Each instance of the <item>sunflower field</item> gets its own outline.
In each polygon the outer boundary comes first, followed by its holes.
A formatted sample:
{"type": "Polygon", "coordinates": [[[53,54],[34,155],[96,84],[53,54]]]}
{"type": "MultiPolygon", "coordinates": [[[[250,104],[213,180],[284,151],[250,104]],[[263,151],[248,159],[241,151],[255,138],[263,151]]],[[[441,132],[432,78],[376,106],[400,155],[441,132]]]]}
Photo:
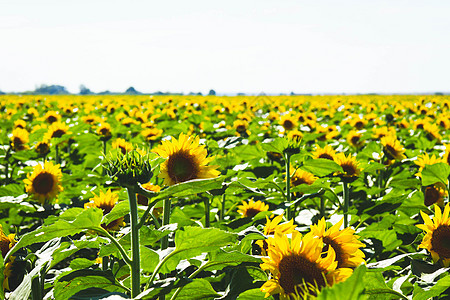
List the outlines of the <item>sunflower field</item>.
{"type": "Polygon", "coordinates": [[[450,295],[450,212],[449,195],[450,157],[450,96],[369,95],[347,96],[151,96],[147,95],[45,96],[0,95],[0,246],[1,250],[0,299],[165,299],[169,300],[214,299],[448,299],[450,295]]]}

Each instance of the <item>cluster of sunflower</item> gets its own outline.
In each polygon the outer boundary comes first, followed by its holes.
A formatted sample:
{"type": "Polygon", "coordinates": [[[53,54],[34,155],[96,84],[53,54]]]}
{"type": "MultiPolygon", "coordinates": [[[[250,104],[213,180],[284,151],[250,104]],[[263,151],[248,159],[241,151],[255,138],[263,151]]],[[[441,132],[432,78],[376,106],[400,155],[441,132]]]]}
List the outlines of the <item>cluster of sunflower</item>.
{"type": "Polygon", "coordinates": [[[316,296],[322,288],[346,280],[352,273],[354,268],[365,262],[363,252],[359,249],[365,245],[360,242],[354,230],[350,228],[341,229],[343,219],[328,229],[324,217],[315,225],[310,225],[310,232],[303,235],[296,229],[293,220],[280,224],[283,214],[271,218],[266,217],[267,222],[264,228],[264,233],[268,238],[264,240],[258,240],[257,244],[261,250],[263,262],[260,267],[269,273],[270,279],[261,287],[261,291],[265,293],[265,297],[279,293],[282,299],[303,299],[309,296],[316,296]]]}

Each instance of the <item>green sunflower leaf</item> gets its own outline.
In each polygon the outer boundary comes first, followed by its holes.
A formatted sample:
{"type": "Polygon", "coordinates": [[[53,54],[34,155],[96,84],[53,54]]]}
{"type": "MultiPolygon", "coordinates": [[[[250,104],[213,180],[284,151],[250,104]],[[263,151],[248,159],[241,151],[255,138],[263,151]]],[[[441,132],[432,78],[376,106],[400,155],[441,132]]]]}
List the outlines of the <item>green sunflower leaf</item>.
{"type": "Polygon", "coordinates": [[[447,185],[448,178],[450,174],[450,167],[448,164],[444,163],[439,163],[431,165],[426,165],[422,172],[422,185],[424,186],[428,186],[437,183],[441,183],[445,185],[447,185]]]}
{"type": "Polygon", "coordinates": [[[236,241],[238,236],[237,234],[232,233],[213,228],[204,228],[187,226],[177,231],[175,235],[175,250],[168,255],[165,259],[167,259],[161,269],[163,273],[167,273],[175,269],[181,260],[191,258],[204,253],[217,250],[236,241]]]}
{"type": "Polygon", "coordinates": [[[312,159],[305,161],[301,168],[302,169],[311,173],[319,177],[326,176],[334,172],[343,172],[342,167],[337,164],[337,163],[333,161],[328,159],[319,158],[317,159],[312,159]]]}
{"type": "Polygon", "coordinates": [[[124,200],[126,201],[121,201],[115,205],[114,206],[110,212],[103,217],[103,222],[107,225],[116,220],[124,216],[129,213],[130,209],[128,200],[124,200]]]}
{"type": "Polygon", "coordinates": [[[188,300],[213,299],[220,296],[212,287],[208,281],[204,279],[195,279],[183,287],[176,298],[178,300],[188,300]]]}
{"type": "Polygon", "coordinates": [[[444,277],[437,281],[437,283],[428,290],[425,290],[420,287],[419,287],[417,281],[414,285],[413,297],[411,298],[414,300],[426,300],[440,295],[449,288],[450,284],[450,275],[444,277]]]}
{"type": "Polygon", "coordinates": [[[364,280],[367,268],[363,265],[354,270],[353,274],[346,280],[331,287],[327,287],[322,290],[318,295],[317,300],[338,300],[342,299],[351,300],[358,300],[367,299],[367,295],[364,295],[364,280]]]}
{"type": "Polygon", "coordinates": [[[172,197],[184,197],[189,196],[195,194],[201,193],[216,189],[221,189],[224,178],[220,175],[219,177],[210,179],[200,179],[192,180],[174,185],[170,186],[167,188],[156,194],[156,196],[150,200],[153,202],[172,197]]]}

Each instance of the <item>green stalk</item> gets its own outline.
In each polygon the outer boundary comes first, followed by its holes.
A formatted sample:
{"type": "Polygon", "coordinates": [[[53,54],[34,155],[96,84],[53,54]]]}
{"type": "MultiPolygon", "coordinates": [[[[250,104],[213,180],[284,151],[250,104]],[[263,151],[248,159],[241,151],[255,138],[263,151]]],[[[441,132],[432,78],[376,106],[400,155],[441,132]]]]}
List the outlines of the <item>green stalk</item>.
{"type": "MultiPolygon", "coordinates": [[[[288,205],[292,204],[291,203],[290,181],[290,154],[286,153],[285,155],[286,175],[286,200],[288,205]]],[[[286,214],[287,218],[288,221],[292,219],[293,217],[293,212],[291,206],[288,206],[286,210],[286,214]]]]}
{"type": "Polygon", "coordinates": [[[343,194],[344,202],[343,206],[344,222],[344,226],[345,228],[348,227],[348,218],[349,200],[349,189],[348,184],[344,179],[343,184],[343,194]]]}
{"type": "Polygon", "coordinates": [[[60,164],[59,150],[59,146],[57,144],[55,147],[55,162],[56,164],[60,164]]]}
{"type": "Polygon", "coordinates": [[[224,220],[225,212],[225,204],[226,200],[226,196],[225,192],[222,196],[222,200],[220,213],[219,217],[220,221],[223,221],[224,220]]]}
{"type": "MultiPolygon", "coordinates": [[[[103,142],[103,154],[106,158],[107,142],[106,140],[105,140],[101,141],[103,142]]],[[[106,171],[105,167],[103,167],[102,174],[102,176],[105,176],[106,175],[106,171]]]]}
{"type": "Polygon", "coordinates": [[[102,258],[102,270],[105,271],[108,269],[109,259],[109,257],[107,256],[103,257],[102,258]]]}
{"type": "Polygon", "coordinates": [[[131,297],[133,298],[137,296],[140,292],[140,254],[139,243],[138,212],[136,194],[133,187],[127,187],[128,196],[129,200],[130,208],[130,215],[131,237],[131,247],[132,255],[130,267],[131,269],[131,297]]]}
{"type": "MultiPolygon", "coordinates": [[[[163,213],[162,226],[168,225],[170,222],[170,218],[171,200],[169,199],[165,199],[163,203],[163,213]]],[[[166,234],[161,240],[161,250],[164,250],[168,248],[168,237],[166,234]]]]}
{"type": "Polygon", "coordinates": [[[321,218],[325,217],[325,200],[324,196],[320,196],[320,216],[321,218]]]}
{"type": "Polygon", "coordinates": [[[210,226],[210,201],[209,197],[205,197],[204,199],[205,213],[205,228],[209,228],[210,226]]]}

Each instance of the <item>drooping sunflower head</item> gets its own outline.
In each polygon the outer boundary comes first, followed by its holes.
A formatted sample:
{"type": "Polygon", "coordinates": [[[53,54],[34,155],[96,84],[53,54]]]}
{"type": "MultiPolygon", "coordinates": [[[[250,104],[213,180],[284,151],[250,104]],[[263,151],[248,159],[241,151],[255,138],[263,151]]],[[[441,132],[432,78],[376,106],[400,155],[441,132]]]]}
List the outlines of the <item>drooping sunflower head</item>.
{"type": "Polygon", "coordinates": [[[361,172],[361,170],[359,167],[359,163],[356,159],[356,157],[355,157],[350,154],[347,156],[343,153],[338,153],[336,156],[336,162],[342,167],[343,171],[344,172],[339,174],[345,178],[355,178],[359,176],[361,172]]]}
{"type": "Polygon", "coordinates": [[[426,136],[427,139],[431,141],[435,140],[438,142],[440,142],[442,138],[442,136],[440,133],[440,129],[437,124],[433,123],[425,123],[424,125],[424,129],[426,136]]]}
{"type": "Polygon", "coordinates": [[[25,129],[19,128],[15,128],[12,133],[11,141],[13,149],[16,151],[19,151],[27,149],[29,147],[26,145],[29,141],[29,134],[27,130],[25,129]]]}
{"type": "Polygon", "coordinates": [[[291,166],[290,169],[290,182],[293,187],[303,184],[312,185],[317,179],[318,178],[311,173],[310,173],[301,169],[296,169],[291,166]]]}
{"type": "Polygon", "coordinates": [[[27,175],[27,178],[23,180],[26,185],[25,189],[28,194],[43,204],[47,201],[52,199],[56,197],[59,192],[63,190],[63,187],[61,186],[62,174],[61,170],[59,166],[47,161],[43,167],[40,163],[34,167],[33,173],[27,175]]]}
{"type": "MultiPolygon", "coordinates": [[[[161,188],[160,186],[152,184],[153,183],[150,182],[140,185],[146,190],[156,193],[160,192],[161,188]]],[[[137,195],[137,200],[140,205],[148,205],[148,198],[142,195],[138,194],[137,195]]]]}
{"type": "Polygon", "coordinates": [[[164,179],[164,184],[169,186],[186,181],[197,179],[201,179],[214,178],[220,175],[216,165],[208,166],[208,165],[215,157],[207,157],[207,151],[205,146],[199,144],[199,137],[188,136],[182,133],[181,132],[178,139],[164,140],[160,146],[159,146],[151,151],[166,159],[160,166],[160,172],[159,177],[164,179]]]}
{"type": "Polygon", "coordinates": [[[389,160],[401,160],[407,157],[404,155],[405,151],[404,147],[401,145],[399,140],[393,135],[388,135],[381,138],[381,143],[383,146],[383,151],[386,156],[389,160]]]}
{"type": "Polygon", "coordinates": [[[365,254],[359,248],[366,246],[358,240],[359,236],[355,235],[355,231],[349,227],[342,230],[339,230],[344,220],[342,219],[326,231],[326,223],[324,218],[322,218],[317,225],[310,225],[311,233],[315,236],[323,239],[324,247],[323,252],[327,251],[329,247],[333,248],[336,255],[336,260],[338,263],[338,268],[354,268],[365,262],[364,261],[365,254]]]}
{"type": "MultiPolygon", "coordinates": [[[[94,193],[94,197],[90,198],[90,202],[84,204],[85,209],[89,208],[94,207],[102,209],[104,215],[108,214],[114,207],[117,203],[119,198],[117,193],[112,193],[109,188],[105,194],[103,191],[99,191],[99,196],[94,193]]],[[[103,224],[101,225],[104,229],[114,231],[119,230],[120,226],[124,226],[123,217],[115,220],[108,224],[103,224]]]]}
{"type": "Polygon", "coordinates": [[[0,247],[3,259],[9,251],[15,244],[17,241],[13,238],[15,238],[15,234],[11,234],[7,235],[5,234],[1,225],[0,226],[0,247]]]}
{"type": "Polygon", "coordinates": [[[163,131],[163,130],[156,128],[150,128],[143,130],[141,133],[145,138],[148,141],[153,141],[157,139],[162,135],[163,131]]]}
{"type": "Polygon", "coordinates": [[[259,213],[259,212],[268,211],[270,206],[266,204],[261,201],[257,200],[256,202],[252,199],[251,198],[248,202],[244,201],[242,201],[242,205],[240,205],[236,208],[238,208],[238,212],[243,216],[241,217],[253,217],[259,213]]]}
{"type": "Polygon", "coordinates": [[[327,145],[324,147],[323,148],[318,145],[316,145],[315,150],[312,154],[313,156],[313,158],[321,158],[330,160],[334,160],[337,154],[336,153],[334,149],[329,145],[327,145]]]}
{"type": "Polygon", "coordinates": [[[134,147],[133,146],[132,144],[121,138],[117,138],[114,142],[113,140],[112,147],[114,149],[120,149],[120,150],[124,155],[128,152],[132,151],[134,147]]]}
{"type": "Polygon", "coordinates": [[[418,172],[415,175],[419,177],[421,177],[421,172],[422,172],[426,165],[431,165],[442,162],[442,158],[435,156],[434,154],[430,156],[428,153],[424,153],[422,154],[417,156],[417,160],[414,161],[414,162],[419,168],[418,172]]]}
{"type": "Polygon", "coordinates": [[[422,211],[420,213],[424,222],[424,224],[415,225],[424,231],[425,235],[419,248],[427,249],[431,254],[432,258],[435,263],[441,260],[445,267],[449,267],[450,263],[450,217],[449,219],[450,208],[449,204],[446,204],[443,214],[438,205],[435,205],[435,214],[432,221],[429,216],[422,211]]]}
{"type": "Polygon", "coordinates": [[[442,207],[444,206],[444,199],[448,194],[444,185],[445,184],[440,183],[436,183],[436,184],[425,187],[424,192],[424,204],[427,206],[432,206],[430,205],[436,204],[442,207]]]}
{"type": "Polygon", "coordinates": [[[34,146],[34,150],[41,156],[44,156],[48,154],[50,151],[50,143],[48,140],[44,140],[39,142],[34,146]]]}
{"type": "Polygon", "coordinates": [[[286,234],[281,234],[276,232],[274,237],[268,239],[268,258],[263,257],[262,269],[270,272],[271,278],[261,287],[261,291],[266,293],[267,298],[269,295],[280,294],[280,299],[305,298],[309,295],[315,296],[321,288],[341,281],[351,275],[351,269],[344,268],[336,270],[337,264],[334,250],[330,247],[326,253],[322,253],[323,245],[322,239],[315,237],[311,234],[307,234],[303,236],[297,231],[293,231],[291,239],[288,238],[286,234]]]}

